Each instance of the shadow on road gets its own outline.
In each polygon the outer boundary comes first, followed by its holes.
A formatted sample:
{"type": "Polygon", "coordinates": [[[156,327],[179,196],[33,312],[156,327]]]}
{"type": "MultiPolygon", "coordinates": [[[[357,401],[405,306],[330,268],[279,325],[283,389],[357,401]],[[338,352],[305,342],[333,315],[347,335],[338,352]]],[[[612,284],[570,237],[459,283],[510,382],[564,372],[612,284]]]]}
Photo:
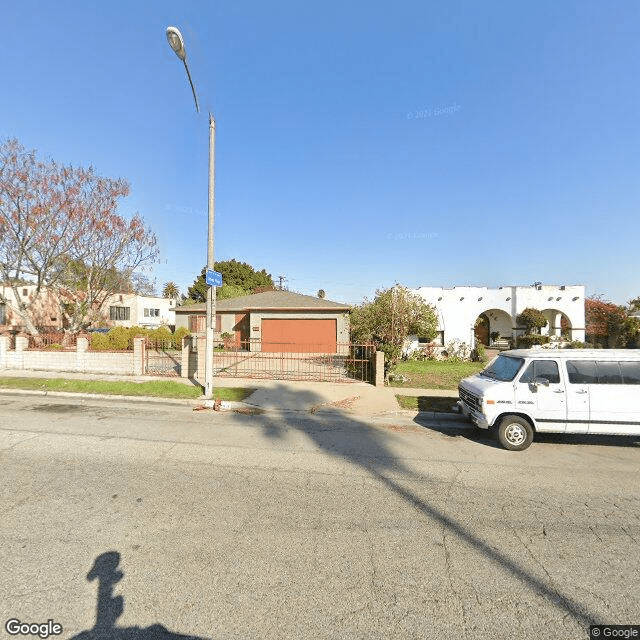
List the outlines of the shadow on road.
{"type": "MultiPolygon", "coordinates": [[[[571,434],[561,433],[536,433],[534,437],[534,445],[555,444],[604,446],[627,447],[640,447],[640,436],[571,434]]],[[[417,425],[424,428],[453,438],[460,437],[474,442],[478,442],[494,448],[502,449],[501,445],[497,442],[491,431],[477,428],[470,423],[462,425],[453,421],[449,425],[438,421],[418,415],[414,420],[417,425]]]]}
{"type": "Polygon", "coordinates": [[[122,595],[113,596],[114,587],[123,577],[123,572],[119,570],[120,554],[114,550],[102,554],[96,558],[93,566],[87,575],[87,581],[98,580],[98,594],[96,620],[94,627],[75,636],[70,640],[205,640],[195,636],[178,634],[170,631],[160,624],[153,625],[145,628],[135,627],[117,627],[116,622],[124,610],[124,599],[122,595]]]}
{"type": "MultiPolygon", "coordinates": [[[[426,517],[441,524],[446,530],[471,546],[489,562],[497,566],[517,579],[535,594],[543,597],[553,606],[585,627],[602,623],[583,606],[550,584],[534,576],[513,559],[490,546],[470,529],[403,486],[392,474],[401,474],[409,478],[413,475],[393,454],[387,445],[389,435],[344,412],[317,414],[298,412],[283,412],[258,415],[251,417],[252,423],[261,425],[264,434],[269,438],[280,439],[287,430],[295,430],[303,433],[323,451],[363,469],[394,493],[416,509],[426,517]]],[[[301,391],[300,405],[311,406],[322,403],[322,398],[310,391],[301,391]]],[[[472,429],[459,430],[465,438],[472,436],[472,429]]],[[[291,387],[283,386],[282,393],[292,394],[291,387]]]]}

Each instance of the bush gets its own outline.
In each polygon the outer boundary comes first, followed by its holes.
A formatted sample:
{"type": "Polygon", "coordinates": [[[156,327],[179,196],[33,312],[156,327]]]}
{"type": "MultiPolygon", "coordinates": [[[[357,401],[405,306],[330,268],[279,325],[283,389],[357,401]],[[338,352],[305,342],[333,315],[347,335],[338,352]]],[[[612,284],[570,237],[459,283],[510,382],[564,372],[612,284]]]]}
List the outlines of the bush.
{"type": "Polygon", "coordinates": [[[191,334],[191,332],[186,327],[181,327],[175,331],[172,337],[172,345],[174,349],[182,349],[182,344],[183,338],[191,334]]]}
{"type": "Polygon", "coordinates": [[[472,355],[472,360],[479,362],[486,362],[487,358],[485,346],[481,343],[478,343],[472,355]]]}
{"type": "Polygon", "coordinates": [[[570,349],[582,349],[586,347],[585,343],[578,341],[570,341],[565,347],[565,348],[570,349]]]}
{"type": "Polygon", "coordinates": [[[109,347],[114,350],[129,350],[132,341],[131,336],[130,329],[123,327],[115,327],[106,334],[111,346],[109,347]]]}
{"type": "Polygon", "coordinates": [[[91,335],[91,349],[95,351],[102,351],[111,349],[111,344],[107,334],[99,333],[95,333],[91,335]]]}
{"type": "Polygon", "coordinates": [[[533,308],[525,308],[516,318],[517,324],[526,327],[527,335],[532,334],[534,329],[540,329],[547,325],[547,319],[541,311],[533,308]]]}
{"type": "Polygon", "coordinates": [[[530,348],[535,345],[540,345],[549,343],[550,339],[549,335],[531,334],[520,336],[517,339],[517,348],[530,348]]]}

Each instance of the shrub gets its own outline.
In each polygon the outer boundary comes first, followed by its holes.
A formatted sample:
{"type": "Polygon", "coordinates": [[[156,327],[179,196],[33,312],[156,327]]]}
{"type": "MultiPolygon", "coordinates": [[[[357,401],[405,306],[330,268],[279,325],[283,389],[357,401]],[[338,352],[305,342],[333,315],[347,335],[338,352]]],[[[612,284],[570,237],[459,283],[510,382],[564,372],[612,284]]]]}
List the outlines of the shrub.
{"type": "Polygon", "coordinates": [[[517,348],[530,348],[535,345],[540,345],[549,343],[550,339],[549,335],[532,334],[525,335],[517,337],[517,348]]]}
{"type": "Polygon", "coordinates": [[[533,334],[535,328],[538,330],[547,325],[547,319],[541,311],[533,308],[525,308],[516,318],[516,322],[520,325],[526,327],[526,334],[533,334]]]}
{"type": "Polygon", "coordinates": [[[106,334],[111,346],[109,347],[114,350],[129,350],[131,342],[132,342],[130,329],[123,327],[115,327],[106,334]]]}
{"type": "Polygon", "coordinates": [[[107,334],[97,333],[91,334],[91,349],[97,351],[109,350],[111,348],[111,344],[107,334]]]}
{"type": "Polygon", "coordinates": [[[581,349],[586,347],[585,343],[578,341],[572,341],[565,345],[565,348],[572,349],[581,349]]]}
{"type": "Polygon", "coordinates": [[[478,343],[473,353],[473,360],[479,362],[486,362],[487,358],[485,347],[482,343],[478,343]]]}
{"type": "Polygon", "coordinates": [[[172,344],[173,348],[178,349],[182,349],[182,344],[183,338],[191,334],[191,332],[186,327],[181,327],[175,331],[172,337],[172,344]]]}

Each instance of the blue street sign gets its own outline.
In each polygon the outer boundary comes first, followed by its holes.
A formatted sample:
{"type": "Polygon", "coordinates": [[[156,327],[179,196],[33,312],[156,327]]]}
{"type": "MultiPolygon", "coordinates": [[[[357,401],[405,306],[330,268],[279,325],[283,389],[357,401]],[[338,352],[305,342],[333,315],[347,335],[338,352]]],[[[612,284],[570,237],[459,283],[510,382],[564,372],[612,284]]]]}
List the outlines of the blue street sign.
{"type": "Polygon", "coordinates": [[[210,286],[222,286],[222,274],[216,271],[207,269],[206,274],[206,284],[210,286]]]}

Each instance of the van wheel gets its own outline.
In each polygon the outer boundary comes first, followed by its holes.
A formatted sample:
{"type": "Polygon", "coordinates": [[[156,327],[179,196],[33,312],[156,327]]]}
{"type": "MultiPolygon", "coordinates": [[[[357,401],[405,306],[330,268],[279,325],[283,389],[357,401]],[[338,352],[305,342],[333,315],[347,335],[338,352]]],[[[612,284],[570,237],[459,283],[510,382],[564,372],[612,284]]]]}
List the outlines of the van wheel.
{"type": "Polygon", "coordinates": [[[497,431],[497,437],[499,442],[505,449],[517,451],[521,451],[529,447],[533,440],[533,430],[529,422],[525,419],[519,416],[511,415],[507,415],[501,421],[497,431]]]}

